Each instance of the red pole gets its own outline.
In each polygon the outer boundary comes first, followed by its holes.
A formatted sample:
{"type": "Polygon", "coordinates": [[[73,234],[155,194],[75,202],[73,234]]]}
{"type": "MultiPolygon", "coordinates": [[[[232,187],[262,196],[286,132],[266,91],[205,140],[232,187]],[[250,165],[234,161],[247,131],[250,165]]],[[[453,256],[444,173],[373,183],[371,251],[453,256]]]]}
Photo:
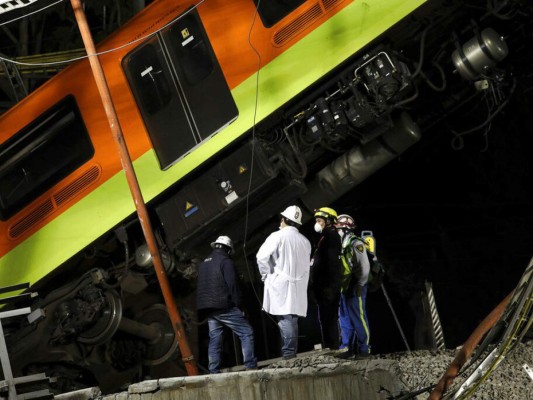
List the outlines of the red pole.
{"type": "Polygon", "coordinates": [[[188,375],[197,375],[198,371],[195,361],[187,341],[183,325],[166,275],[157,244],[151,225],[148,214],[131,160],[111,97],[101,64],[96,54],[96,50],[80,0],[71,0],[71,2],[82,38],[87,52],[90,64],[108,120],[112,133],[135,205],[137,212],[149,250],[152,256],[155,270],[176,336],[188,375]]]}
{"type": "Polygon", "coordinates": [[[482,321],[463,345],[450,365],[445,373],[439,381],[428,398],[428,400],[440,400],[449,387],[457,376],[463,366],[470,357],[476,347],[487,331],[488,332],[500,318],[505,310],[514,292],[513,291],[482,321]]]}

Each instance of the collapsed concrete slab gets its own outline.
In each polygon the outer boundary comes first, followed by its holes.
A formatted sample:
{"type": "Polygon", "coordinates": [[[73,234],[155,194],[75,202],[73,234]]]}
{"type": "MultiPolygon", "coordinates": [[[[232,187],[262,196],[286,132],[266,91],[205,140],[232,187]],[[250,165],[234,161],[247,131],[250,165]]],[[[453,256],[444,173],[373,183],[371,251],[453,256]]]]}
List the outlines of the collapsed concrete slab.
{"type": "MultiPolygon", "coordinates": [[[[368,361],[322,364],[298,367],[279,367],[253,371],[237,372],[187,378],[172,378],[159,380],[159,389],[152,394],[165,399],[180,400],[193,399],[226,400],[230,399],[239,400],[295,399],[323,399],[332,398],[341,399],[345,398],[367,400],[384,399],[384,393],[397,392],[399,388],[394,377],[397,371],[397,363],[389,360],[370,360],[368,361]]],[[[128,391],[129,395],[141,394],[140,400],[148,400],[145,396],[145,383],[137,385],[131,385],[128,391]]]]}
{"type": "Polygon", "coordinates": [[[180,377],[146,381],[129,386],[127,391],[110,395],[102,395],[93,389],[66,394],[55,397],[61,400],[196,400],[265,400],[269,399],[320,400],[326,399],[381,400],[401,390],[401,384],[395,376],[399,376],[398,362],[393,360],[376,360],[344,361],[340,362],[332,357],[320,356],[299,358],[277,363],[266,369],[189,377],[180,377]]]}

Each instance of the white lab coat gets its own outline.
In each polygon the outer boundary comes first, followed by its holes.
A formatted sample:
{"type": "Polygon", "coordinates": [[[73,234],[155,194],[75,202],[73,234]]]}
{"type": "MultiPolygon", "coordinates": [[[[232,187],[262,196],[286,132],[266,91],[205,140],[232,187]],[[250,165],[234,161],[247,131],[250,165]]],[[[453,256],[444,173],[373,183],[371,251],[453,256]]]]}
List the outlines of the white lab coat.
{"type": "Polygon", "coordinates": [[[270,235],[260,248],[256,256],[259,270],[264,284],[263,310],[273,315],[283,315],[294,314],[305,317],[307,313],[307,288],[309,279],[311,248],[309,240],[294,227],[288,225],[270,235]]]}

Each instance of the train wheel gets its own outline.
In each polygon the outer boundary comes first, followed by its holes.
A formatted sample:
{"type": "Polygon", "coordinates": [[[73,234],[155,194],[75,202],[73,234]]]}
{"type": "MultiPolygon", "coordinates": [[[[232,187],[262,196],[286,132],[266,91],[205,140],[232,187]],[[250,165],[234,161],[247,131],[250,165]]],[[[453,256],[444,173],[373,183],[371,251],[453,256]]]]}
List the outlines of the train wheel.
{"type": "Polygon", "coordinates": [[[156,327],[160,330],[161,334],[157,339],[147,343],[144,364],[152,366],[160,364],[166,361],[175,355],[178,350],[178,344],[172,324],[168,314],[167,308],[161,304],[156,304],[142,311],[135,319],[139,322],[148,325],[156,327]]]}
{"type": "Polygon", "coordinates": [[[79,334],[77,340],[82,343],[92,345],[100,344],[108,341],[116,332],[122,318],[122,302],[117,292],[113,291],[106,291],[104,295],[106,300],[106,307],[101,316],[96,323],[86,330],[79,334]]]}

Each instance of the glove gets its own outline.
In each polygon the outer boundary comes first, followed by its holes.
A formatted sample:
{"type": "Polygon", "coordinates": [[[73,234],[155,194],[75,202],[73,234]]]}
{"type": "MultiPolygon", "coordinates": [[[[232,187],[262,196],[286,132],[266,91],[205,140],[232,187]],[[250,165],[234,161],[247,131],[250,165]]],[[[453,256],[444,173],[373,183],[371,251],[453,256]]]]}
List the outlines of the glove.
{"type": "Polygon", "coordinates": [[[361,297],[363,293],[363,286],[359,285],[355,285],[355,292],[357,297],[361,297]]]}

